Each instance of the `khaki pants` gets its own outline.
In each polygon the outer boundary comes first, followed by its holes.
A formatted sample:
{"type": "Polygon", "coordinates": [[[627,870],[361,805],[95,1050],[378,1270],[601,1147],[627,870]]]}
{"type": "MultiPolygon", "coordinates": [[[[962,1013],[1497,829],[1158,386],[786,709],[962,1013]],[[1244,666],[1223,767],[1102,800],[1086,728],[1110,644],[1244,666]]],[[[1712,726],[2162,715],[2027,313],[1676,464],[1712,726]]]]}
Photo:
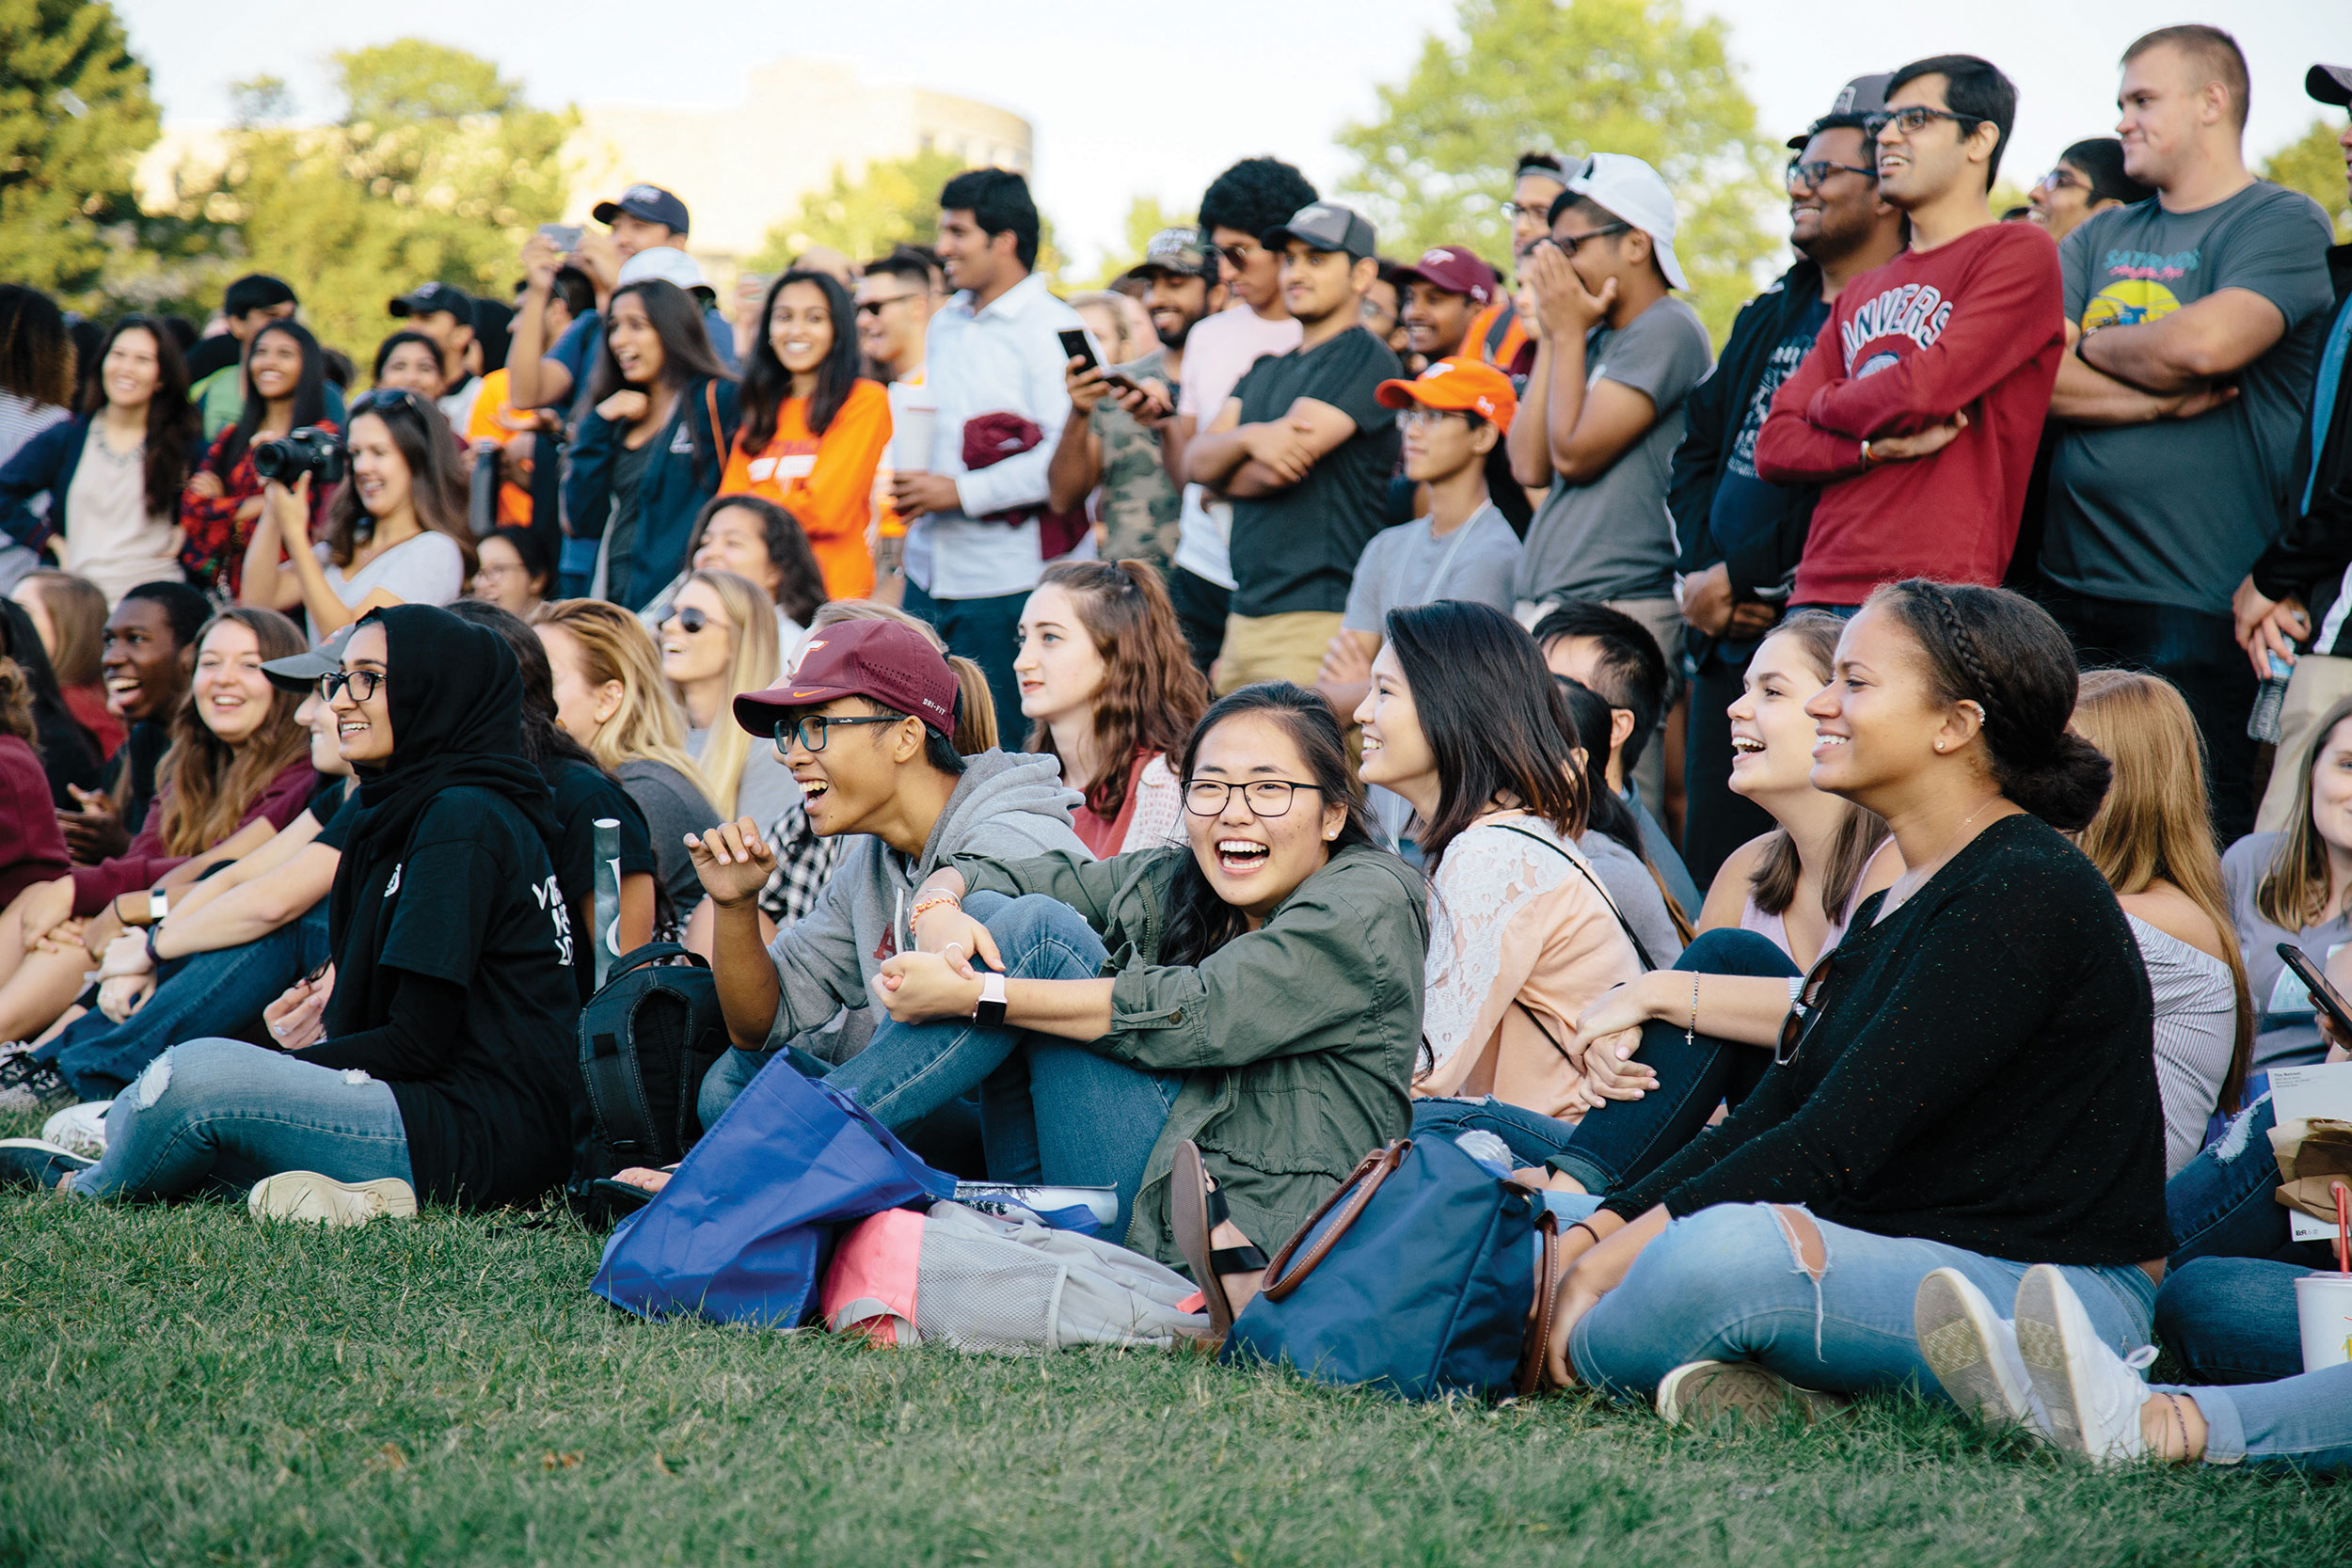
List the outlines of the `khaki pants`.
{"type": "Polygon", "coordinates": [[[2306,654],[2296,660],[2281,713],[2282,735],[2255,824],[2256,832],[2283,832],[2292,818],[2306,768],[2309,752],[2318,738],[2318,721],[2339,702],[2352,695],[2352,658],[2306,654]]]}
{"type": "MultiPolygon", "coordinates": [[[[1222,649],[1214,668],[1214,688],[1219,697],[1246,685],[1267,680],[1286,680],[1310,689],[1315,685],[1326,651],[1342,627],[1342,613],[1299,611],[1255,617],[1229,615],[1222,649]]],[[[1343,726],[1350,716],[1341,715],[1343,726]]]]}
{"type": "MultiPolygon", "coordinates": [[[[1609,607],[1629,616],[1649,630],[1664,657],[1668,673],[1665,711],[1661,713],[1659,730],[1650,736],[1636,766],[1626,773],[1645,806],[1664,826],[1666,793],[1666,721],[1683,689],[1681,648],[1685,623],[1673,598],[1604,601],[1609,607]]],[[[1558,603],[1520,601],[1515,610],[1515,617],[1529,630],[1558,603]]]]}

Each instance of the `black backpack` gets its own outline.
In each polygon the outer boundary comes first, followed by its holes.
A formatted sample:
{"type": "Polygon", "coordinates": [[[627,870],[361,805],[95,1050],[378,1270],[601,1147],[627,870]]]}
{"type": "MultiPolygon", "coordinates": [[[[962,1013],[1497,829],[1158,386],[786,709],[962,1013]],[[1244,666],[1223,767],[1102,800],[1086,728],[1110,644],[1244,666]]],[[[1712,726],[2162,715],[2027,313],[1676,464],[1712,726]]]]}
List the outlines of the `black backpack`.
{"type": "Polygon", "coordinates": [[[575,1159],[568,1191],[575,1209],[595,1219],[609,1218],[611,1204],[594,1184],[629,1166],[662,1167],[677,1163],[702,1133],[696,1103],[703,1076],[730,1046],[708,962],[675,942],[656,942],[641,946],[615,962],[604,985],[580,1013],[579,1066],[584,1092],[575,1129],[575,1159]]]}

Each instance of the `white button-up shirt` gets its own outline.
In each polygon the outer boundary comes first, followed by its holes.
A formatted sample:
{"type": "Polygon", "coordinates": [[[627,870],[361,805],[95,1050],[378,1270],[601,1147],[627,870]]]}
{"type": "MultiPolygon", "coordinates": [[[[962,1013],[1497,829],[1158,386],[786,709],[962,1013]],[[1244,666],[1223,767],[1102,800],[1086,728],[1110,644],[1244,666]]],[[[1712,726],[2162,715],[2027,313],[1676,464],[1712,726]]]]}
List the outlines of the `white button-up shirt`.
{"type": "Polygon", "coordinates": [[[977,520],[985,515],[1015,508],[1042,506],[1048,495],[1047,471],[1071,407],[1065,378],[1067,359],[1056,333],[1084,325],[1076,311],[1049,292],[1042,275],[1033,274],[976,312],[969,291],[960,293],[930,320],[926,343],[926,399],[938,411],[930,472],[956,478],[960,511],[924,515],[909,527],[903,562],[910,579],[936,598],[977,598],[1016,594],[1033,588],[1041,570],[1039,524],[1033,520],[1015,525],[977,520]],[[1014,412],[1035,422],[1043,434],[1040,445],[975,472],[962,460],[963,427],[969,420],[992,412],[1014,412]]]}

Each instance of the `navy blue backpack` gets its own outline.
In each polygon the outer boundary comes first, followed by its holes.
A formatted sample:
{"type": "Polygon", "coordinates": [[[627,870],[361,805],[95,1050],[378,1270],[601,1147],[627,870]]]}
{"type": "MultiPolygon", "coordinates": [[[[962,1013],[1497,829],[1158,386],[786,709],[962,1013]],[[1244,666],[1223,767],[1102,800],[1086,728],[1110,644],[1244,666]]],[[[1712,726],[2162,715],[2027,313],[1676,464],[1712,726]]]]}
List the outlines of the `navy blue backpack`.
{"type": "Polygon", "coordinates": [[[1221,1355],[1229,1361],[1252,1358],[1289,1366],[1313,1382],[1375,1387],[1409,1400],[1532,1394],[1542,1381],[1557,1278],[1557,1218],[1530,1189],[1495,1175],[1448,1138],[1401,1139],[1369,1155],[1270,1261],[1261,1293],[1237,1316],[1221,1355]]]}

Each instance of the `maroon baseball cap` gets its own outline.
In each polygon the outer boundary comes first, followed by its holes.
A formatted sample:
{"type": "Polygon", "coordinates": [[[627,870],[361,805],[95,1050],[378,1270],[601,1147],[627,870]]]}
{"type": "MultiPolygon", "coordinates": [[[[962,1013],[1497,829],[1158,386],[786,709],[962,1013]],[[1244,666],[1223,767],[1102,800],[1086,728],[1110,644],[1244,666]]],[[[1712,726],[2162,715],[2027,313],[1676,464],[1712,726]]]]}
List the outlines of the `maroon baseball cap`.
{"type": "Polygon", "coordinates": [[[787,715],[847,696],[860,696],[919,719],[943,735],[952,736],[958,682],[944,656],[917,630],[890,621],[856,621],[827,627],[805,643],[794,677],[770,689],[737,696],[732,706],[739,725],[754,735],[768,736],[787,715]]]}
{"type": "Polygon", "coordinates": [[[1474,304],[1483,306],[1495,298],[1499,282],[1497,274],[1487,263],[1464,247],[1442,245],[1425,251],[1415,264],[1398,269],[1395,276],[1402,281],[1422,281],[1447,293],[1468,296],[1474,304]]]}

